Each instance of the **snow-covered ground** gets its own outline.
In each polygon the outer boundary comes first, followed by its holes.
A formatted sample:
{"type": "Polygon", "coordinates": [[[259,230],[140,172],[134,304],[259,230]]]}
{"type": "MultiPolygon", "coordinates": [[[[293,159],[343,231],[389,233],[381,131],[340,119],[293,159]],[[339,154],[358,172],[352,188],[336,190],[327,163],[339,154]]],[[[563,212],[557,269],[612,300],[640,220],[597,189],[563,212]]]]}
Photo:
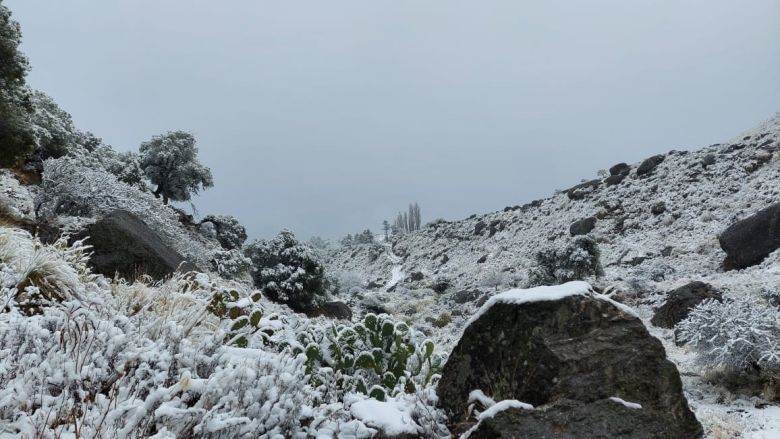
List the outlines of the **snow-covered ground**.
{"type": "Polygon", "coordinates": [[[664,302],[666,292],[696,279],[710,284],[727,297],[780,293],[780,251],[776,251],[758,265],[743,270],[723,271],[724,254],[716,237],[732,223],[780,200],[780,114],[730,141],[690,151],[671,151],[649,175],[638,176],[636,163],[621,184],[609,186],[603,181],[594,189],[585,188],[579,199],[571,199],[564,191],[534,203],[455,221],[432,223],[415,232],[391,238],[392,251],[372,260],[362,248],[334,249],[329,253],[328,268],[332,271],[359,273],[366,281],[379,280],[380,286],[391,279],[396,286],[393,292],[365,290],[360,295],[381,300],[387,310],[414,323],[417,328],[429,334],[445,351],[456,343],[469,319],[480,307],[472,300],[456,301],[458,291],[478,289],[486,293],[528,285],[528,272],[536,266],[535,252],[568,241],[570,224],[590,216],[597,218],[595,228],[590,234],[599,244],[604,275],[588,280],[597,288],[608,291],[632,307],[663,342],[671,359],[680,369],[689,401],[711,437],[778,437],[779,407],[741,398],[704,382],[694,354],[674,345],[671,331],[654,328],[649,322],[654,308],[664,302]],[[425,273],[424,280],[398,279],[398,274],[425,273]],[[433,294],[429,288],[444,281],[449,285],[442,294],[433,294]],[[429,301],[415,309],[409,305],[422,295],[429,301]],[[447,325],[434,324],[444,313],[452,318],[447,325]],[[487,233],[492,223],[496,233],[487,233]]]}

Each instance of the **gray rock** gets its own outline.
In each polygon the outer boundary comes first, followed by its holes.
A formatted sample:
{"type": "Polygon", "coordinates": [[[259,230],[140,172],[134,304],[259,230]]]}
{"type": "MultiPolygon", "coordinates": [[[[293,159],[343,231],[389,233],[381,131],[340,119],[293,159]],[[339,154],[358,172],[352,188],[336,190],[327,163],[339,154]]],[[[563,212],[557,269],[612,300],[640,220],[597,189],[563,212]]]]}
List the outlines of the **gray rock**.
{"type": "Polygon", "coordinates": [[[701,433],[693,427],[683,430],[667,423],[667,419],[647,410],[628,407],[611,399],[603,399],[590,403],[563,399],[552,404],[531,410],[519,409],[509,409],[481,422],[477,428],[469,437],[473,439],[580,439],[584,438],[593,439],[675,439],[700,437],[701,433]]]}
{"type": "Polygon", "coordinates": [[[338,301],[330,301],[315,309],[305,312],[310,317],[324,316],[328,318],[348,320],[352,320],[352,310],[344,302],[338,301]]]}
{"type": "Polygon", "coordinates": [[[608,173],[612,176],[619,175],[625,175],[629,173],[630,171],[630,167],[628,164],[624,163],[618,163],[610,168],[608,173]]]}
{"type": "Polygon", "coordinates": [[[595,227],[597,220],[595,217],[589,217],[577,221],[571,224],[569,228],[569,231],[572,236],[584,235],[590,233],[595,227]]]}
{"type": "Polygon", "coordinates": [[[620,174],[616,175],[611,175],[605,179],[607,186],[611,186],[619,184],[626,178],[627,174],[620,174]]]}
{"type": "Polygon", "coordinates": [[[661,201],[652,205],[650,210],[653,215],[659,215],[665,212],[666,210],[666,206],[665,202],[661,201]]]}
{"type": "Polygon", "coordinates": [[[601,185],[601,179],[595,179],[574,186],[570,188],[566,191],[568,198],[574,200],[578,200],[582,199],[601,185]]]}
{"type": "MultiPolygon", "coordinates": [[[[130,282],[145,273],[157,281],[177,270],[184,261],[183,257],[163,242],[158,235],[133,213],[122,210],[116,210],[94,223],[89,225],[72,239],[79,239],[89,236],[87,243],[92,246],[92,254],[90,258],[90,264],[94,272],[110,277],[117,274],[130,282]]],[[[190,264],[186,264],[181,268],[188,270],[196,268],[190,264]]]]}
{"type": "Polygon", "coordinates": [[[424,279],[424,275],[423,273],[418,271],[419,272],[414,272],[410,275],[409,279],[412,281],[420,281],[424,279]]]}
{"type": "Polygon", "coordinates": [[[484,229],[487,228],[487,224],[483,221],[479,220],[475,225],[474,232],[475,235],[481,235],[484,229]]]}
{"type": "Polygon", "coordinates": [[[758,212],[751,216],[733,224],[724,231],[719,237],[720,247],[728,254],[724,265],[730,268],[744,268],[758,264],[767,256],[780,247],[780,203],[776,203],[758,212]]]}
{"type": "MultiPolygon", "coordinates": [[[[540,407],[568,399],[585,406],[577,423],[585,431],[598,431],[605,422],[600,401],[614,396],[643,405],[642,420],[629,436],[613,435],[608,437],[698,438],[702,436],[702,428],[688,406],[676,367],[667,359],[661,342],[650,335],[641,320],[623,311],[609,302],[588,296],[570,296],[558,300],[538,301],[516,304],[496,303],[467,327],[444,367],[437,391],[441,406],[454,424],[467,421],[468,396],[473,389],[481,389],[495,400],[514,399],[540,407]],[[645,425],[664,429],[660,431],[635,431],[645,425]]],[[[525,424],[510,421],[501,428],[507,431],[521,431],[525,424]]],[[[530,437],[521,435],[496,437],[530,437]]]]}
{"type": "Polygon", "coordinates": [[[466,290],[461,290],[454,293],[450,296],[451,300],[456,303],[461,304],[474,301],[480,298],[484,293],[477,289],[464,289],[466,290]]]}
{"type": "Polygon", "coordinates": [[[653,325],[666,328],[672,328],[687,317],[691,309],[706,299],[714,299],[722,302],[722,294],[714,290],[711,286],[700,281],[694,281],[673,290],[667,294],[667,299],[664,304],[657,309],[651,321],[653,325]]]}
{"type": "Polygon", "coordinates": [[[637,175],[644,175],[649,174],[665,159],[665,155],[655,155],[643,161],[637,169],[637,175]]]}

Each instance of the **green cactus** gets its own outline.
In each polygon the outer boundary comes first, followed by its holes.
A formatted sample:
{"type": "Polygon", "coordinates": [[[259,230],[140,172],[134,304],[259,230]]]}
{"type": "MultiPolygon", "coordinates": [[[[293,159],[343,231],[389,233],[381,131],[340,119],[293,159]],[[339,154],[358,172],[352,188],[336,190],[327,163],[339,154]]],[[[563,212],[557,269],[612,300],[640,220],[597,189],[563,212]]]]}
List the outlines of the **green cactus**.
{"type": "Polygon", "coordinates": [[[331,368],[342,376],[340,383],[342,389],[348,391],[357,391],[379,400],[402,392],[411,393],[415,391],[418,385],[428,385],[440,371],[442,366],[442,357],[434,354],[435,347],[432,341],[426,340],[418,346],[412,342],[412,330],[403,322],[396,323],[389,316],[369,314],[359,323],[348,325],[333,325],[324,331],[314,328],[298,337],[299,345],[292,350],[297,354],[306,353],[306,371],[310,378],[312,384],[319,385],[324,381],[318,372],[324,367],[331,368]],[[329,355],[323,356],[326,351],[329,355]]]}

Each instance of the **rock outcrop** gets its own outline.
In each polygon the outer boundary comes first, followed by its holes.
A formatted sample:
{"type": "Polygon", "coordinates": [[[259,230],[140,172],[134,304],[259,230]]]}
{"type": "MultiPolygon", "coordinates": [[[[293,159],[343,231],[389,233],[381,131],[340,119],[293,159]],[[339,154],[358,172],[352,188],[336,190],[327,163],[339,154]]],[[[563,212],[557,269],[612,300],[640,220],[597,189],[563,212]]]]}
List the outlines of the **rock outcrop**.
{"type": "Polygon", "coordinates": [[[734,268],[745,268],[759,263],[771,253],[780,247],[780,202],[759,211],[753,215],[733,224],[724,231],[719,237],[720,246],[726,252],[727,256],[725,265],[734,268]]]}
{"type": "Polygon", "coordinates": [[[647,438],[696,438],[702,436],[702,428],[688,406],[677,369],[666,357],[662,343],[650,335],[642,322],[627,309],[597,294],[585,282],[572,282],[558,286],[509,291],[492,297],[472,319],[444,367],[438,390],[441,404],[454,424],[468,423],[468,398],[471,391],[479,389],[497,401],[511,399],[534,405],[533,413],[505,414],[493,420],[504,431],[516,431],[518,436],[490,436],[490,432],[477,437],[507,437],[520,438],[555,437],[526,432],[526,421],[541,431],[569,428],[558,423],[571,424],[573,437],[592,437],[577,435],[577,431],[606,431],[602,437],[647,438]],[[617,398],[642,405],[641,413],[634,413],[635,422],[610,419],[622,410],[609,398],[617,398]]]}
{"type": "Polygon", "coordinates": [[[666,302],[657,309],[651,321],[653,325],[666,328],[672,328],[687,317],[691,309],[706,299],[714,299],[722,302],[722,295],[718,292],[714,291],[711,286],[700,281],[695,281],[684,285],[668,293],[666,302]]]}
{"type": "MultiPolygon", "coordinates": [[[[157,234],[133,213],[122,210],[116,210],[86,227],[84,231],[73,239],[88,237],[87,244],[91,245],[93,254],[90,258],[90,265],[94,271],[111,278],[116,274],[128,280],[133,280],[144,274],[158,280],[174,272],[184,261],[183,257],[164,243],[157,234]]],[[[185,269],[192,269],[191,265],[185,269]]]]}

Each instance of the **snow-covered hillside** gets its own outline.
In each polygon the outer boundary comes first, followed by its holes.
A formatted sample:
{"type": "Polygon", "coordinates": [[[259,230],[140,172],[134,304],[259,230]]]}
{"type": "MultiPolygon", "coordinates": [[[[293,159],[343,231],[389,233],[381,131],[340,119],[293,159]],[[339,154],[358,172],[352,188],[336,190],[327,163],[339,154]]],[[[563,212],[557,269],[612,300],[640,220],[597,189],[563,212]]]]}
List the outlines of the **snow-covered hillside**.
{"type": "MultiPolygon", "coordinates": [[[[614,167],[611,178],[603,172],[596,178],[542,200],[456,221],[438,221],[425,225],[421,230],[393,237],[387,251],[378,254],[376,246],[339,247],[328,251],[327,267],[344,277],[359,276],[364,284],[342,292],[343,299],[366,311],[379,307],[407,320],[448,348],[458,341],[465,323],[488,294],[512,287],[532,285],[531,273],[539,266],[536,255],[540,250],[562,248],[572,241],[570,229],[575,222],[589,218],[593,228],[588,233],[598,244],[603,274],[588,279],[593,285],[635,308],[653,333],[664,341],[669,354],[683,374],[687,396],[709,434],[735,438],[739,431],[777,424],[777,407],[757,410],[752,402],[706,383],[691,351],[674,345],[672,331],[651,326],[652,309],[664,302],[667,292],[690,281],[705,281],[727,297],[776,295],[780,290],[780,251],[776,251],[759,264],[745,269],[726,271],[723,267],[725,254],[718,244],[718,235],[734,223],[780,200],[780,114],[730,141],[690,151],[671,151],[643,164],[614,167]],[[407,277],[396,284],[397,273],[404,273],[407,277]]],[[[755,433],[753,437],[773,437],[771,433],[755,433]]]]}

